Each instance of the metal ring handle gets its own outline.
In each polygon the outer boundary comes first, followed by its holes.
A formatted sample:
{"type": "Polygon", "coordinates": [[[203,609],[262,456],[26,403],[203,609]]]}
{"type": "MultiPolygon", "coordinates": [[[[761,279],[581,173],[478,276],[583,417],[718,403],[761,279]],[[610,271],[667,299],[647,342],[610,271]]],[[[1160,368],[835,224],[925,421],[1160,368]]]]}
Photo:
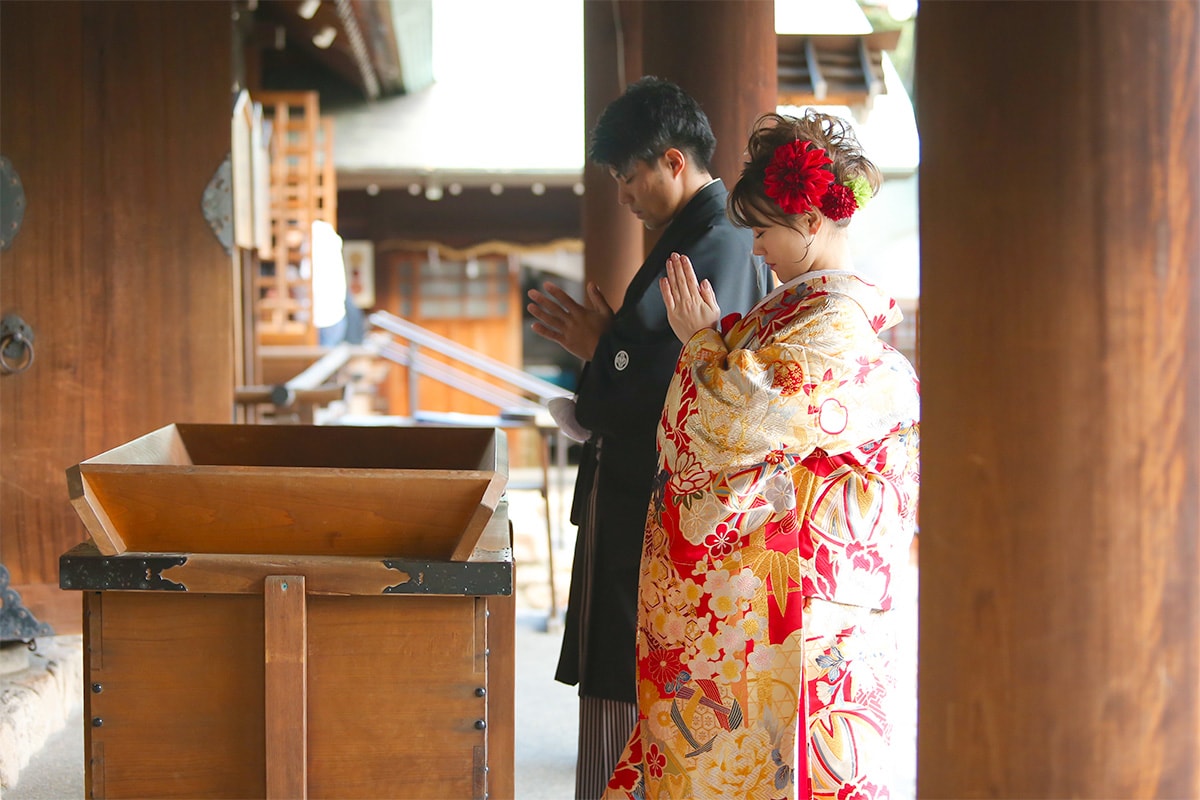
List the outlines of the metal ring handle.
{"type": "Polygon", "coordinates": [[[26,370],[34,363],[35,355],[32,343],[19,332],[6,335],[0,339],[0,374],[17,374],[26,370]],[[18,364],[14,365],[6,359],[4,351],[13,345],[21,345],[25,352],[25,359],[18,364]]]}

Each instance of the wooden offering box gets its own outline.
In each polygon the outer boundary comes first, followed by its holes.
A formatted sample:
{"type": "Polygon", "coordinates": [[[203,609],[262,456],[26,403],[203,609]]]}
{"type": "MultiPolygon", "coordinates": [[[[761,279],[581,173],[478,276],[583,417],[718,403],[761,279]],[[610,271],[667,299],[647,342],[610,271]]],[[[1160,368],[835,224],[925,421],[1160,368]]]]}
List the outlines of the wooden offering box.
{"type": "Polygon", "coordinates": [[[302,426],[294,425],[169,425],[68,469],[70,498],[101,553],[109,556],[125,552],[267,553],[313,555],[411,556],[460,561],[470,555],[507,482],[507,458],[502,431],[480,428],[302,426]]]}
{"type": "Polygon", "coordinates": [[[60,557],[60,587],[84,592],[86,785],[89,798],[512,798],[514,630],[511,535],[503,493],[508,475],[504,433],[495,429],[179,424],[163,428],[69,469],[70,498],[93,538],[60,557]]]}

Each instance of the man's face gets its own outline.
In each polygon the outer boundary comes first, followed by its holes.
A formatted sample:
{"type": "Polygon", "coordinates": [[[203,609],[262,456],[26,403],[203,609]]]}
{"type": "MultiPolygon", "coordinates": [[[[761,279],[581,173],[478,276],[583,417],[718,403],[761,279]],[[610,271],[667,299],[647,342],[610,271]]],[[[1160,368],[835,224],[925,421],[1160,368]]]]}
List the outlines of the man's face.
{"type": "Polygon", "coordinates": [[[649,163],[638,159],[625,173],[619,173],[614,169],[610,169],[610,174],[617,184],[618,202],[629,207],[632,213],[650,230],[662,227],[669,223],[678,211],[680,189],[666,157],[660,156],[649,163]]]}

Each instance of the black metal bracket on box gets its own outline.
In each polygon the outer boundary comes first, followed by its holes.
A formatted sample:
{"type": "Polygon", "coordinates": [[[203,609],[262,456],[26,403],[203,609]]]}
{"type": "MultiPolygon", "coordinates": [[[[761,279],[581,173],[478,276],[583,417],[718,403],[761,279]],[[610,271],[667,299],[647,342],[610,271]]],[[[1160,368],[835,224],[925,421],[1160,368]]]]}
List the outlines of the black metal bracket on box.
{"type": "Polygon", "coordinates": [[[382,562],[387,568],[405,573],[410,576],[410,580],[385,588],[383,594],[421,594],[478,596],[512,594],[513,574],[511,562],[455,562],[417,561],[409,559],[386,559],[382,562]]]}
{"type": "Polygon", "coordinates": [[[185,564],[188,558],[181,555],[141,555],[99,556],[91,543],[84,543],[61,555],[59,561],[59,585],[62,590],[150,590],[187,591],[183,584],[162,578],[162,571],[185,564]]]}
{"type": "MultiPolygon", "coordinates": [[[[389,583],[380,590],[378,577],[360,581],[362,587],[374,586],[374,592],[397,595],[439,595],[474,596],[511,595],[513,590],[513,567],[511,561],[450,562],[419,559],[380,559],[364,558],[340,560],[343,569],[347,560],[354,561],[361,574],[386,574],[389,583]]],[[[59,557],[59,587],[65,590],[160,591],[210,591],[189,580],[185,583],[163,577],[172,570],[205,562],[205,555],[129,553],[109,556],[101,555],[92,542],[83,542],[59,557]]],[[[306,568],[318,572],[328,565],[328,561],[315,556],[306,568]]],[[[288,569],[306,570],[296,563],[298,559],[293,557],[288,569]]],[[[259,585],[260,581],[244,580],[245,585],[259,585]]],[[[180,577],[183,571],[179,570],[172,577],[180,577]]],[[[222,561],[226,568],[232,562],[222,561]]]]}
{"type": "Polygon", "coordinates": [[[47,623],[38,621],[30,611],[23,605],[20,594],[10,587],[10,574],[4,565],[0,563],[0,642],[18,641],[27,643],[39,636],[54,636],[53,628],[47,623]]]}

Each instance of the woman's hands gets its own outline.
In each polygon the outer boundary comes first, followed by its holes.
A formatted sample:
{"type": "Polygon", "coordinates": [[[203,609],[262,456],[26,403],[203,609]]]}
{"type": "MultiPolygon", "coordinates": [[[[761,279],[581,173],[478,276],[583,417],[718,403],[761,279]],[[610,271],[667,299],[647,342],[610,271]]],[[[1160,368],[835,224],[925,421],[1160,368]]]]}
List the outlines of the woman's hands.
{"type": "Polygon", "coordinates": [[[720,319],[720,310],[714,292],[708,280],[699,283],[688,256],[672,253],[666,264],[666,277],[660,279],[660,286],[667,312],[668,320],[674,332],[681,342],[686,343],[698,330],[715,327],[720,319]]]}

